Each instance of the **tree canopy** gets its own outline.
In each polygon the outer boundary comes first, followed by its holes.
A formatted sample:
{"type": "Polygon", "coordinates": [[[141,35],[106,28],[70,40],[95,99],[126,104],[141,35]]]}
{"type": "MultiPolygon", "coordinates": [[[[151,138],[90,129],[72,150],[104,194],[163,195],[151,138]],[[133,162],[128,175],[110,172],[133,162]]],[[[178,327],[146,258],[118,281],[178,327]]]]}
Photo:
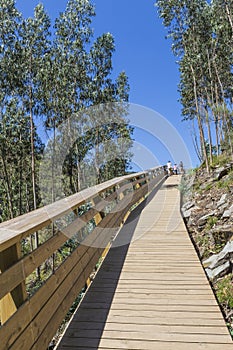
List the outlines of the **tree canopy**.
{"type": "MultiPolygon", "coordinates": [[[[125,173],[129,162],[132,130],[127,121],[127,106],[129,90],[128,79],[124,71],[113,80],[112,58],[115,49],[114,38],[110,33],[104,33],[95,39],[91,24],[96,11],[90,0],[69,0],[65,9],[55,21],[53,26],[43,4],[36,5],[33,18],[26,18],[17,10],[15,0],[2,0],[0,4],[0,192],[1,203],[0,222],[34,209],[41,205],[41,186],[46,186],[46,179],[44,184],[39,183],[39,171],[44,148],[37,126],[43,124],[45,132],[49,132],[52,136],[47,147],[51,162],[47,167],[48,176],[54,177],[56,164],[57,151],[71,134],[74,127],[80,131],[77,138],[72,143],[64,160],[62,175],[63,190],[67,196],[87,186],[125,173]],[[88,108],[106,105],[108,112],[101,117],[100,111],[102,107],[98,108],[94,119],[86,118],[88,108]],[[120,151],[122,134],[127,142],[124,143],[124,155],[120,151]],[[66,130],[60,127],[65,122],[66,130]],[[122,155],[114,158],[113,153],[122,155]],[[109,149],[103,143],[108,141],[109,149]],[[94,168],[95,176],[91,176],[94,168]],[[115,102],[118,107],[113,107],[115,102]],[[94,121],[99,118],[99,123],[94,121]]],[[[58,199],[54,186],[48,188],[48,197],[51,202],[58,199]]]]}
{"type": "Polygon", "coordinates": [[[233,53],[233,2],[225,0],[184,0],[180,1],[176,0],[171,1],[159,0],[156,3],[159,15],[163,20],[163,24],[168,30],[168,36],[172,41],[172,49],[175,55],[178,59],[180,74],[180,82],[179,89],[181,98],[183,119],[191,121],[193,128],[193,140],[198,155],[201,162],[205,162],[208,172],[213,161],[213,155],[216,154],[224,153],[233,159],[233,136],[232,123],[233,81],[232,77],[233,53]]]}

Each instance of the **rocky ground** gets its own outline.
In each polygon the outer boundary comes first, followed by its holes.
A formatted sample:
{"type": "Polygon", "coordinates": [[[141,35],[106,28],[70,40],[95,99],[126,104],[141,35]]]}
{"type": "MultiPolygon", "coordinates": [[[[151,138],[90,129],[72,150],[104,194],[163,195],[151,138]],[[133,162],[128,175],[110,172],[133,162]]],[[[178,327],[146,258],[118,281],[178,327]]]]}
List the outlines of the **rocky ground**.
{"type": "Polygon", "coordinates": [[[184,176],[181,187],[182,195],[182,213],[191,237],[195,245],[208,277],[214,290],[228,325],[231,334],[233,337],[233,164],[230,163],[223,166],[217,166],[213,168],[209,176],[204,169],[200,168],[188,175],[184,176]]]}

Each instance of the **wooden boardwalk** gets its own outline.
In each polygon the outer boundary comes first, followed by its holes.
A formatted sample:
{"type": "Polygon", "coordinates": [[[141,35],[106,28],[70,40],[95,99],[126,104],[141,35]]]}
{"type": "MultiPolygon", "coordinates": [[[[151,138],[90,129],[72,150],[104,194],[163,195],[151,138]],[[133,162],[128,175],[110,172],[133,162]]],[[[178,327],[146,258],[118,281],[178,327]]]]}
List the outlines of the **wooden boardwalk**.
{"type": "Polygon", "coordinates": [[[94,281],[89,288],[80,306],[77,310],[58,346],[58,350],[79,349],[102,349],[189,350],[233,350],[233,344],[219,308],[181,217],[179,192],[176,186],[180,179],[178,175],[168,178],[161,189],[151,198],[137,208],[130,216],[117,237],[94,281]]]}

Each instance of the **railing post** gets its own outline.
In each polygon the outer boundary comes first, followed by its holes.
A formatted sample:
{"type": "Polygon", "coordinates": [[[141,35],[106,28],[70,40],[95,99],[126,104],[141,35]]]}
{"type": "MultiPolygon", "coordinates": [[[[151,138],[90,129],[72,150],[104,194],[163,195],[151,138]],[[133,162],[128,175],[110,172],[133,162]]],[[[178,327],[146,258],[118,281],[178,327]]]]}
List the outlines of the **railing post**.
{"type": "Polygon", "coordinates": [[[92,206],[96,211],[96,213],[93,218],[95,223],[96,228],[99,224],[100,224],[104,217],[104,212],[103,212],[98,208],[98,204],[101,203],[102,199],[101,198],[97,196],[97,197],[92,198],[91,201],[92,206]]]}
{"type": "MultiPolygon", "coordinates": [[[[0,300],[0,316],[1,324],[5,323],[16,311],[23,303],[27,299],[26,286],[22,283],[0,300]]],[[[0,272],[2,273],[17,262],[21,256],[21,250],[20,243],[18,243],[1,252],[0,253],[0,272]]]]}

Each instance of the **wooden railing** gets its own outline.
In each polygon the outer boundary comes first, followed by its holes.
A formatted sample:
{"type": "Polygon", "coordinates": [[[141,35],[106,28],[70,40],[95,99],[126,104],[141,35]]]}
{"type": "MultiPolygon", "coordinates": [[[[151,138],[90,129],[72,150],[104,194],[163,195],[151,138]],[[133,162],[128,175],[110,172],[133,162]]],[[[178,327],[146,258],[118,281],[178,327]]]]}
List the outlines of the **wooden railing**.
{"type": "Polygon", "coordinates": [[[78,193],[37,210],[0,224],[0,315],[1,319],[0,336],[0,350],[36,349],[40,350],[47,349],[48,345],[72,304],[87,282],[90,275],[95,268],[101,256],[105,253],[133,206],[140,202],[157,186],[161,183],[165,176],[163,166],[146,171],[113,179],[106,182],[84,190],[78,193]],[[58,267],[54,265],[52,273],[36,292],[32,296],[26,287],[28,279],[33,273],[39,278],[41,273],[40,268],[49,258],[51,262],[56,252],[61,251],[64,245],[75,236],[76,247],[66,256],[58,267]],[[39,232],[46,228],[47,236],[50,228],[50,237],[26,254],[22,252],[22,245],[31,239],[32,235],[39,232]],[[89,234],[83,234],[84,227],[86,231],[89,234]]]}

